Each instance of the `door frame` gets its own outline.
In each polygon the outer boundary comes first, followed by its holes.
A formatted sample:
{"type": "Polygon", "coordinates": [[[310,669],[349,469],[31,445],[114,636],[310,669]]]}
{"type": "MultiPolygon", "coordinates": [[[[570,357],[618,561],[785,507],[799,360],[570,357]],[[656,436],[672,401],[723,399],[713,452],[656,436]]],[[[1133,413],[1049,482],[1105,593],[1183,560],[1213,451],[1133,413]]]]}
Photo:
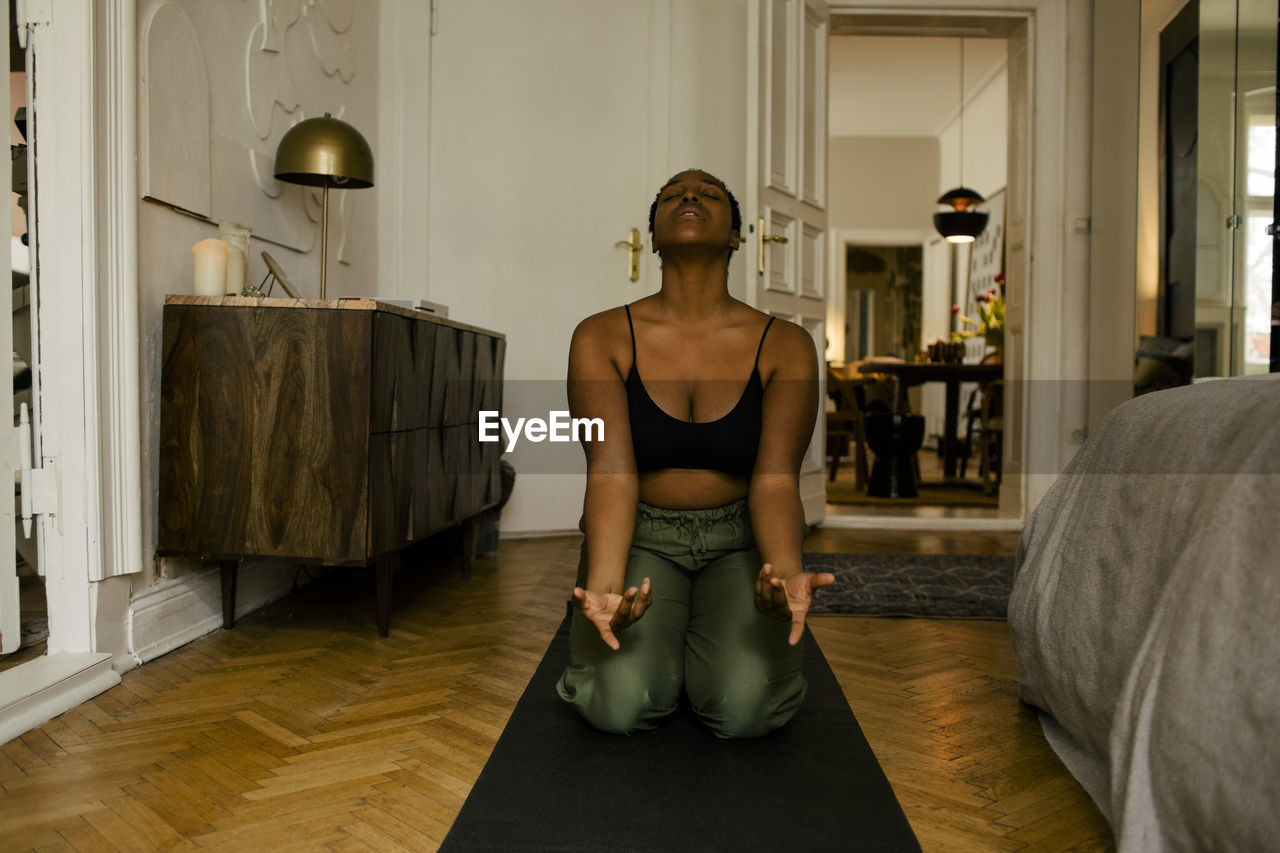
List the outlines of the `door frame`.
{"type": "Polygon", "coordinates": [[[50,5],[48,20],[32,22],[28,52],[28,82],[39,73],[39,99],[29,110],[31,153],[37,180],[32,182],[31,211],[39,267],[33,269],[33,389],[38,395],[35,464],[54,469],[57,486],[56,512],[36,517],[50,622],[47,654],[4,672],[6,701],[0,709],[0,743],[23,732],[121,682],[117,668],[127,668],[129,579],[115,576],[141,570],[141,479],[135,144],[135,1],[117,2],[50,5]]]}
{"type": "Polygon", "coordinates": [[[41,518],[48,578],[58,594],[50,597],[50,653],[96,651],[97,581],[141,570],[141,475],[137,255],[136,146],[135,3],[59,5],[50,22],[34,25],[31,44],[40,84],[32,112],[38,273],[35,339],[40,350],[36,372],[41,423],[36,458],[54,466],[60,480],[57,514],[41,518]],[[82,341],[81,347],[65,346],[66,336],[82,341]],[[40,110],[41,102],[58,106],[40,110]]]}
{"type": "MultiPolygon", "coordinates": [[[[937,523],[944,520],[894,519],[893,526],[911,528],[963,527],[967,529],[1020,527],[1074,454],[1088,429],[1088,346],[1072,346],[1071,341],[1088,342],[1088,287],[1066,288],[1068,282],[1089,282],[1089,235],[1086,229],[1067,229],[1066,224],[1089,213],[1091,51],[1068,52],[1068,36],[1092,38],[1091,5],[1081,0],[985,0],[976,6],[959,0],[901,0],[892,9],[872,0],[832,0],[832,16],[843,13],[1022,19],[1026,23],[1029,123],[1023,176],[1027,190],[1027,244],[1020,253],[1026,260],[1020,275],[1027,284],[1023,300],[1022,341],[1034,341],[1037,347],[1021,346],[1014,374],[1025,389],[1014,423],[1021,427],[1006,439],[1021,443],[1021,472],[1006,472],[1005,485],[1019,484],[1015,513],[981,524],[962,518],[954,525],[937,523]]],[[[884,526],[885,519],[876,518],[875,526],[884,526]]]]}
{"type": "Polygon", "coordinates": [[[827,231],[827,335],[834,345],[838,336],[842,349],[844,341],[843,322],[846,308],[847,280],[845,258],[849,246],[863,245],[872,246],[919,246],[922,251],[922,278],[927,281],[932,267],[929,258],[928,245],[935,233],[922,229],[900,228],[834,228],[827,231]],[[841,321],[838,328],[835,320],[841,321]]]}

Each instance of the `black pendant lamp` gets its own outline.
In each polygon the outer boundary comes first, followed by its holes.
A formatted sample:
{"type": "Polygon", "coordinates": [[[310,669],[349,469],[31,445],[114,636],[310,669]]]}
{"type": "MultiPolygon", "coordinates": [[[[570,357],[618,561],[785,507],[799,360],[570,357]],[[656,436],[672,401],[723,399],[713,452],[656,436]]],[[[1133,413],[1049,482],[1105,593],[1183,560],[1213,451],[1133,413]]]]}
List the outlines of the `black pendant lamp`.
{"type": "Polygon", "coordinates": [[[985,200],[978,192],[963,185],[964,105],[965,94],[964,83],[964,38],[960,40],[959,158],[960,186],[945,193],[936,202],[952,209],[935,213],[933,218],[935,229],[950,243],[971,243],[984,231],[989,218],[989,213],[975,210],[985,200]]]}

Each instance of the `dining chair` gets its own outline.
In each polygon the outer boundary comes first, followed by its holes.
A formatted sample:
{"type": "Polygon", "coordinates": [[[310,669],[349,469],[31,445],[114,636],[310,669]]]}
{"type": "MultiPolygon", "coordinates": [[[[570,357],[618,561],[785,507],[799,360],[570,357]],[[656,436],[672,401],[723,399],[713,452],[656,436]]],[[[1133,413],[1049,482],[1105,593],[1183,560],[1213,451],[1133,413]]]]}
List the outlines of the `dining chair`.
{"type": "Polygon", "coordinates": [[[983,390],[980,412],[979,469],[985,495],[995,494],[1002,480],[1002,456],[1004,427],[1003,418],[1003,407],[1004,385],[1003,380],[996,380],[987,384],[983,390]]]}
{"type": "Polygon", "coordinates": [[[865,377],[847,378],[834,368],[827,366],[827,393],[834,405],[834,411],[827,413],[827,455],[829,459],[829,481],[835,481],[841,457],[849,455],[849,447],[853,446],[855,487],[860,491],[864,489],[869,476],[869,468],[866,444],[862,389],[875,380],[865,377]]]}
{"type": "MultiPolygon", "coordinates": [[[[981,395],[984,388],[980,385],[972,390],[968,398],[963,415],[966,423],[965,435],[958,452],[959,458],[959,476],[962,480],[966,475],[968,462],[973,453],[975,436],[980,435],[981,425],[981,395]]],[[[939,449],[939,455],[943,454],[940,440],[939,449]]]]}

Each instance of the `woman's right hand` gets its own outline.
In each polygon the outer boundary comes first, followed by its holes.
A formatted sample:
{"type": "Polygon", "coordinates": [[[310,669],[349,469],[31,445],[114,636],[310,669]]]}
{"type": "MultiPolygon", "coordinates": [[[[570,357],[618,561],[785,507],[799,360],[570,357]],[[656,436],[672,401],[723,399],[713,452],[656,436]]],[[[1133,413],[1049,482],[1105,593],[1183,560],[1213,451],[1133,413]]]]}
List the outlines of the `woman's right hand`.
{"type": "Polygon", "coordinates": [[[640,587],[630,587],[624,595],[594,592],[575,586],[572,596],[574,604],[581,609],[585,617],[595,625],[605,643],[615,651],[621,649],[616,634],[637,621],[652,602],[649,578],[645,578],[640,587]]]}

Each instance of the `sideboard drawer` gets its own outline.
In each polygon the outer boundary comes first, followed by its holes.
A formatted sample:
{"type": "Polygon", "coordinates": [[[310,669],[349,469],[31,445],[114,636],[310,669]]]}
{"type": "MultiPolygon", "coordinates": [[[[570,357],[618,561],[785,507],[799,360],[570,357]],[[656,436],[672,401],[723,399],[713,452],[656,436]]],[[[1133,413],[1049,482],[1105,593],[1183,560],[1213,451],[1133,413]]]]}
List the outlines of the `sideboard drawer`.
{"type": "Polygon", "coordinates": [[[166,552],[214,555],[238,554],[342,563],[364,560],[367,519],[365,503],[352,497],[367,492],[369,384],[369,349],[357,343],[368,339],[371,315],[363,312],[266,310],[246,307],[217,308],[166,306],[161,391],[160,491],[159,544],[166,552]]]}

